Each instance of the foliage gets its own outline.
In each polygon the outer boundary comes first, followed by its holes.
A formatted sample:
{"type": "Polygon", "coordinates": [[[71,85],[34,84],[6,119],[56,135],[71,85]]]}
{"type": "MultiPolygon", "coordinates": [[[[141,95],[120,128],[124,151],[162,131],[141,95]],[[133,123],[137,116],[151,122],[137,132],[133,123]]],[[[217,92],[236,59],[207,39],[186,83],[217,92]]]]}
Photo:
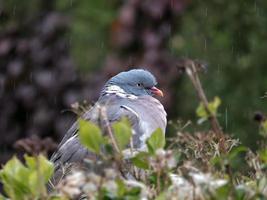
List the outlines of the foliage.
{"type": "Polygon", "coordinates": [[[41,199],[47,196],[46,185],[51,177],[53,173],[53,164],[47,160],[44,156],[40,155],[41,156],[33,157],[25,156],[25,165],[15,157],[8,161],[0,172],[0,179],[4,186],[4,189],[9,198],[16,200],[23,199],[41,199]]]}
{"type": "MultiPolygon", "coordinates": [[[[164,150],[165,144],[165,138],[161,130],[157,129],[146,141],[148,152],[132,148],[130,144],[131,131],[129,122],[124,119],[112,125],[111,135],[104,133],[103,129],[89,122],[79,119],[80,130],[79,132],[81,143],[91,151],[98,154],[99,160],[93,164],[99,171],[83,168],[75,168],[56,185],[53,192],[47,193],[46,185],[53,172],[53,165],[41,155],[36,157],[25,156],[25,165],[15,157],[4,166],[0,173],[0,179],[4,186],[5,194],[12,199],[75,199],[83,196],[93,199],[169,199],[174,197],[180,199],[229,199],[252,200],[260,197],[266,198],[267,177],[266,175],[267,147],[263,147],[260,151],[254,153],[244,146],[237,140],[225,135],[222,139],[215,132],[200,132],[192,134],[178,131],[172,143],[164,150]],[[225,149],[218,148],[223,140],[225,149]],[[108,154],[103,154],[110,148],[114,149],[108,154]],[[112,134],[115,139],[115,143],[110,139],[112,134]],[[119,146],[119,151],[115,150],[115,145],[119,146]],[[126,152],[130,151],[130,157],[126,152]]],[[[0,198],[5,199],[4,195],[0,198]]]]}

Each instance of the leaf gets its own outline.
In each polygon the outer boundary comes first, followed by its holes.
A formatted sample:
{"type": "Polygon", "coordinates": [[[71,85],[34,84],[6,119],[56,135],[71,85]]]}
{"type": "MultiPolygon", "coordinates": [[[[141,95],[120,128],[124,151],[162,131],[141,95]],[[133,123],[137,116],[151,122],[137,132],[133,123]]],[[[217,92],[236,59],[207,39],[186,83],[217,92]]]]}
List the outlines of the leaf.
{"type": "Polygon", "coordinates": [[[135,187],[128,189],[127,194],[126,194],[128,198],[125,199],[130,199],[135,200],[140,199],[141,188],[139,187],[135,187]]]}
{"type": "Polygon", "coordinates": [[[28,179],[29,179],[29,183],[28,184],[31,190],[31,193],[35,195],[36,197],[39,196],[44,193],[46,189],[46,185],[51,177],[52,177],[54,169],[53,164],[53,163],[47,160],[43,155],[39,155],[38,157],[34,157],[26,156],[25,157],[26,164],[30,172],[28,179]]]}
{"type": "Polygon", "coordinates": [[[79,120],[79,135],[81,143],[91,151],[98,154],[100,153],[101,145],[104,144],[104,139],[101,132],[100,128],[94,124],[92,122],[80,119],[79,120]]]}
{"type": "Polygon", "coordinates": [[[127,190],[127,189],[123,181],[119,179],[116,180],[117,185],[118,189],[117,187],[117,194],[119,197],[123,197],[124,195],[127,190]]]}
{"type": "Polygon", "coordinates": [[[148,159],[149,155],[147,152],[142,152],[138,153],[135,157],[131,158],[132,163],[137,167],[143,169],[149,169],[149,163],[148,159]]]}
{"type": "Polygon", "coordinates": [[[242,153],[244,153],[248,151],[248,148],[244,146],[240,146],[233,148],[229,153],[228,157],[229,157],[230,160],[236,160],[238,156],[242,153]]]}
{"type": "Polygon", "coordinates": [[[216,188],[216,190],[215,194],[214,199],[223,200],[224,200],[229,198],[229,194],[231,190],[230,184],[226,184],[220,187],[216,188]]]}
{"type": "Polygon", "coordinates": [[[162,192],[154,199],[157,200],[165,200],[167,195],[166,196],[166,192],[162,192]]]}
{"type": "Polygon", "coordinates": [[[28,177],[30,173],[29,169],[28,169],[15,157],[14,157],[6,163],[3,168],[0,172],[0,179],[4,186],[4,189],[8,196],[12,199],[17,199],[25,197],[23,196],[30,193],[30,188],[28,184],[28,177]]]}
{"type": "Polygon", "coordinates": [[[261,136],[266,137],[267,135],[267,120],[264,120],[262,123],[261,121],[260,132],[259,131],[260,135],[263,135],[261,136]]]}
{"type": "Polygon", "coordinates": [[[220,106],[221,102],[221,99],[220,98],[216,96],[212,102],[210,102],[208,106],[211,113],[215,115],[217,115],[217,111],[219,106],[220,106]]]}
{"type": "Polygon", "coordinates": [[[37,156],[39,157],[35,157],[25,156],[25,160],[28,167],[32,170],[39,170],[41,175],[42,175],[44,179],[43,180],[45,184],[47,183],[52,176],[53,174],[54,168],[53,163],[48,160],[42,155],[37,156]]]}
{"type": "MultiPolygon", "coordinates": [[[[197,116],[201,119],[198,119],[198,124],[202,124],[205,121],[210,117],[210,114],[208,113],[207,112],[202,102],[201,102],[198,107],[196,111],[197,116]]],[[[208,108],[210,112],[211,113],[216,116],[217,114],[218,107],[219,107],[221,103],[221,99],[220,98],[216,96],[213,101],[208,104],[208,108]]]]}
{"type": "Polygon", "coordinates": [[[267,150],[265,147],[263,150],[262,148],[259,152],[259,158],[265,163],[267,163],[267,150]]]}
{"type": "Polygon", "coordinates": [[[164,148],[165,144],[165,137],[161,129],[159,128],[155,130],[150,137],[146,142],[148,149],[149,153],[154,154],[157,149],[164,148]]]}
{"type": "Polygon", "coordinates": [[[262,126],[265,132],[267,132],[267,120],[265,120],[262,124],[262,126]]]}
{"type": "Polygon", "coordinates": [[[117,198],[115,199],[126,199],[133,200],[137,199],[136,200],[140,199],[141,188],[139,187],[128,187],[122,180],[118,179],[116,181],[118,189],[117,187],[117,198]]]}
{"type": "Polygon", "coordinates": [[[53,173],[53,163],[47,160],[43,155],[40,155],[36,157],[25,156],[26,165],[22,164],[15,156],[5,164],[3,168],[0,172],[0,179],[4,186],[4,189],[9,198],[14,199],[39,199],[42,195],[46,194],[46,185],[53,173]]]}
{"type": "Polygon", "coordinates": [[[197,116],[200,118],[202,118],[207,119],[208,117],[208,115],[206,111],[202,102],[201,102],[198,107],[196,111],[197,116]]]}
{"type": "Polygon", "coordinates": [[[242,200],[246,199],[247,192],[245,188],[246,187],[237,187],[235,191],[235,199],[238,200],[242,200]]]}
{"type": "Polygon", "coordinates": [[[121,121],[113,123],[112,125],[114,136],[119,147],[120,151],[124,150],[126,146],[130,143],[131,135],[132,137],[132,132],[130,124],[126,117],[121,120],[121,121]]]}

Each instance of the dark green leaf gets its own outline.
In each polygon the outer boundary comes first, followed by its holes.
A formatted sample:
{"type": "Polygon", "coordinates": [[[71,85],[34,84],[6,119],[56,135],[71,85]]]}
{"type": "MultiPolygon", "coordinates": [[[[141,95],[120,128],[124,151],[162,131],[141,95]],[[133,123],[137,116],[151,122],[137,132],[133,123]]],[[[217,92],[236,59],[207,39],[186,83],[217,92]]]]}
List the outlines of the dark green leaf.
{"type": "Polygon", "coordinates": [[[138,153],[135,157],[134,156],[131,160],[136,167],[143,169],[149,169],[149,164],[148,160],[149,154],[145,152],[142,152],[138,153]]]}
{"type": "Polygon", "coordinates": [[[230,151],[229,155],[229,159],[232,160],[236,159],[237,157],[238,156],[242,153],[247,152],[248,148],[244,146],[239,146],[234,148],[230,151]]]}

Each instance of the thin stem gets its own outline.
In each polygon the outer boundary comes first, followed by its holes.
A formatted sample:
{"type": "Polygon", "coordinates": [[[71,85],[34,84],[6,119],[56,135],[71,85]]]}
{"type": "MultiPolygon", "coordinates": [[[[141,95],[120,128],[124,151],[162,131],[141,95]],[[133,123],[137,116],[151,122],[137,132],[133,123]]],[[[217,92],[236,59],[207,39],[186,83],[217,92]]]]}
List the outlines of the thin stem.
{"type": "Polygon", "coordinates": [[[100,110],[100,114],[105,126],[103,127],[105,127],[108,134],[111,140],[111,142],[114,148],[117,152],[118,153],[120,153],[120,150],[118,146],[112,131],[111,126],[107,117],[105,107],[101,107],[100,110]]]}
{"type": "Polygon", "coordinates": [[[194,87],[200,100],[203,104],[205,110],[208,114],[210,116],[209,119],[210,120],[213,131],[221,137],[223,136],[222,130],[218,121],[215,115],[209,108],[209,103],[205,94],[201,83],[198,76],[198,70],[195,64],[195,62],[189,59],[186,59],[183,64],[184,64],[184,67],[187,74],[193,84],[194,87]]]}

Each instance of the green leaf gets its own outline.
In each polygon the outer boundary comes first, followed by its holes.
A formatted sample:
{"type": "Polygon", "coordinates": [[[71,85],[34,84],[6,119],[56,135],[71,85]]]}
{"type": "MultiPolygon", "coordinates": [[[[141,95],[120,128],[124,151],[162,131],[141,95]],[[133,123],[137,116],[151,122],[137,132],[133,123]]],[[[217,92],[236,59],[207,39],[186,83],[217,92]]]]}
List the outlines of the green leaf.
{"type": "Polygon", "coordinates": [[[135,157],[131,158],[132,163],[137,167],[143,169],[149,169],[149,160],[148,162],[149,154],[146,152],[142,152],[138,153],[135,157]]]}
{"type": "Polygon", "coordinates": [[[28,184],[28,177],[30,174],[30,170],[25,167],[16,157],[14,157],[6,163],[3,168],[0,172],[0,179],[4,186],[4,189],[8,196],[12,199],[18,199],[22,198],[25,194],[30,194],[30,188],[28,184]]]}
{"type": "MultiPolygon", "coordinates": [[[[197,116],[201,119],[198,120],[199,125],[200,124],[207,120],[210,116],[209,112],[208,114],[207,112],[202,102],[201,102],[198,107],[196,111],[197,116]]],[[[208,104],[208,108],[210,112],[211,113],[216,116],[217,114],[218,107],[219,107],[221,103],[221,99],[220,98],[216,96],[213,101],[208,104]]]]}
{"type": "Polygon", "coordinates": [[[248,148],[244,146],[240,146],[233,148],[229,153],[228,157],[229,159],[230,160],[236,160],[238,156],[242,153],[244,153],[248,151],[248,148]]]}
{"type": "Polygon", "coordinates": [[[267,150],[265,147],[263,150],[262,148],[259,152],[259,156],[261,160],[265,163],[267,163],[267,150]]]}
{"type": "Polygon", "coordinates": [[[117,194],[119,197],[123,197],[124,195],[127,190],[127,189],[123,181],[119,179],[116,180],[117,185],[118,189],[117,187],[117,194]]]}
{"type": "Polygon", "coordinates": [[[91,151],[98,154],[100,153],[101,145],[104,144],[104,139],[101,132],[100,128],[94,124],[92,122],[80,119],[79,120],[79,135],[81,143],[91,151]]]}
{"type": "MultiPolygon", "coordinates": [[[[122,181],[124,180],[118,179],[116,180],[117,186],[117,197],[115,198],[113,197],[112,199],[119,199],[136,200],[140,199],[141,188],[139,187],[129,187],[122,181]]],[[[110,196],[111,198],[111,195],[110,196]]]]}
{"type": "Polygon", "coordinates": [[[140,198],[141,188],[139,187],[134,187],[129,189],[128,188],[127,194],[126,194],[128,198],[125,199],[139,200],[140,198]]]}
{"type": "Polygon", "coordinates": [[[167,192],[162,192],[154,199],[157,200],[164,200],[168,197],[165,196],[167,196],[166,193],[167,192]]]}
{"type": "Polygon", "coordinates": [[[265,120],[262,124],[262,126],[265,132],[267,132],[267,120],[265,120]]]}
{"type": "Polygon", "coordinates": [[[201,102],[198,107],[196,111],[197,116],[201,118],[207,119],[208,117],[208,115],[206,111],[202,102],[201,102]]]}
{"type": "Polygon", "coordinates": [[[263,120],[265,121],[261,122],[260,129],[260,133],[259,131],[260,135],[262,135],[264,137],[266,137],[267,135],[267,120],[263,120]]]}
{"type": "Polygon", "coordinates": [[[26,164],[30,171],[30,173],[28,177],[29,181],[29,183],[28,183],[31,190],[31,193],[35,195],[36,196],[40,196],[40,194],[44,193],[46,189],[46,185],[51,177],[52,177],[54,169],[53,164],[53,163],[47,160],[43,155],[39,155],[38,157],[34,157],[26,156],[25,157],[26,164]]]}
{"type": "Polygon", "coordinates": [[[157,149],[164,148],[165,144],[165,137],[161,129],[159,128],[155,130],[150,137],[146,142],[148,149],[149,153],[154,154],[157,149]]]}
{"type": "Polygon", "coordinates": [[[242,200],[246,199],[247,192],[245,188],[246,187],[237,187],[235,190],[235,199],[238,200],[242,200]]]}
{"type": "Polygon", "coordinates": [[[39,157],[35,157],[25,156],[25,159],[26,163],[30,170],[39,170],[39,171],[43,178],[44,183],[47,183],[52,176],[53,174],[54,168],[53,163],[48,160],[42,155],[37,156],[39,157]]]}
{"type": "Polygon", "coordinates": [[[218,108],[221,104],[221,99],[220,98],[216,96],[213,101],[208,104],[209,109],[212,114],[217,115],[217,112],[218,108]]]}
{"type": "Polygon", "coordinates": [[[121,121],[113,123],[112,125],[114,136],[119,147],[120,151],[122,151],[130,142],[130,141],[132,134],[131,127],[129,121],[128,122],[127,118],[123,118],[121,121]]]}
{"type": "Polygon", "coordinates": [[[33,195],[37,200],[41,195],[46,193],[46,184],[51,177],[53,173],[53,164],[47,160],[44,156],[40,155],[37,157],[33,157],[25,156],[26,166],[24,165],[15,157],[8,161],[3,168],[0,173],[0,178],[2,183],[3,183],[6,194],[12,199],[32,199],[33,195]]]}
{"type": "Polygon", "coordinates": [[[213,199],[224,200],[229,198],[229,194],[231,190],[231,188],[230,184],[226,184],[222,186],[218,188],[217,188],[213,199]]]}

